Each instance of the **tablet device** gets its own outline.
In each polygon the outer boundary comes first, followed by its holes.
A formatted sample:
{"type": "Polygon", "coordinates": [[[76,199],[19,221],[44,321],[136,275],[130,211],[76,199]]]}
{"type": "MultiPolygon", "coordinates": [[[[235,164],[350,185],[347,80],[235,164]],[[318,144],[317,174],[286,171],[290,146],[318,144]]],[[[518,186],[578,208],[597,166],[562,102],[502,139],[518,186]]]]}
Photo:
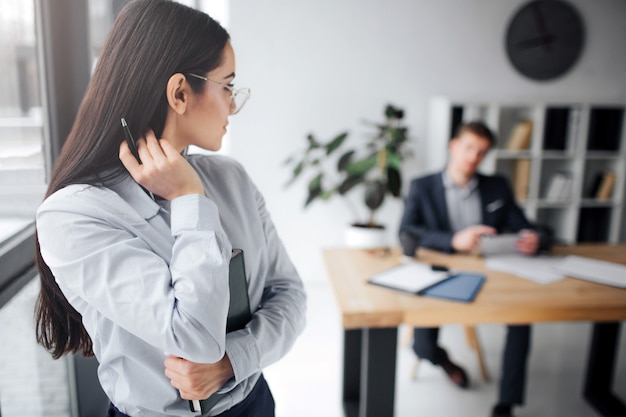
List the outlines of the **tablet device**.
{"type": "Polygon", "coordinates": [[[479,246],[479,253],[484,256],[488,256],[504,254],[510,254],[519,253],[516,247],[516,244],[519,239],[519,235],[516,233],[511,233],[509,234],[487,235],[482,236],[479,246]]]}

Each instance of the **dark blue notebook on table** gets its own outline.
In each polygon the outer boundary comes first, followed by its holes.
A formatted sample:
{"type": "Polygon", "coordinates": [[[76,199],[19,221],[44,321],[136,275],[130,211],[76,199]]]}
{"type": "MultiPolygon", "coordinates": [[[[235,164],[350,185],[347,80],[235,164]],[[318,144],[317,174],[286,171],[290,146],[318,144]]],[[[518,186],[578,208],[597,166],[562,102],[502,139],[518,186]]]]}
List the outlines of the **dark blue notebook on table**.
{"type": "Polygon", "coordinates": [[[473,301],[481,288],[485,280],[484,274],[465,272],[458,272],[443,280],[421,291],[419,295],[455,301],[468,303],[473,301]]]}
{"type": "MultiPolygon", "coordinates": [[[[231,256],[229,270],[229,283],[230,301],[226,329],[227,333],[236,330],[243,329],[251,319],[251,313],[249,305],[248,286],[245,270],[243,251],[239,249],[233,249],[231,256]]],[[[208,413],[215,404],[226,394],[215,393],[208,398],[200,401],[194,400],[189,400],[189,405],[192,412],[200,412],[204,414],[208,413]]]]}

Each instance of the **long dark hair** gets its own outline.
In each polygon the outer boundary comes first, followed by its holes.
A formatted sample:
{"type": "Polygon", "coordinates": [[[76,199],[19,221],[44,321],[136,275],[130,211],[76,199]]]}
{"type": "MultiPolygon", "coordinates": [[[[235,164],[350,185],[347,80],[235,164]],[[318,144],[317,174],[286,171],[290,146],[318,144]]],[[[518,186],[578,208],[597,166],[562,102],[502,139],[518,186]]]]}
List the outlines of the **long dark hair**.
{"type": "MultiPolygon", "coordinates": [[[[99,186],[103,180],[114,181],[125,175],[125,169],[118,158],[119,146],[124,137],[120,122],[121,117],[125,118],[134,137],[140,137],[151,128],[159,138],[163,131],[168,107],[165,90],[169,78],[176,73],[193,73],[204,74],[220,66],[229,35],[222,26],[205,13],[168,0],[136,0],[125,6],[116,19],[106,41],[69,135],[54,166],[46,197],[67,185],[81,183],[99,186]]],[[[35,310],[37,340],[57,359],[64,354],[79,351],[88,356],[93,355],[91,339],[82,324],[82,317],[68,302],[57,284],[51,271],[42,258],[37,239],[35,258],[40,274],[41,287],[35,310]]],[[[186,78],[194,92],[200,92],[203,82],[192,77],[186,78]]]]}

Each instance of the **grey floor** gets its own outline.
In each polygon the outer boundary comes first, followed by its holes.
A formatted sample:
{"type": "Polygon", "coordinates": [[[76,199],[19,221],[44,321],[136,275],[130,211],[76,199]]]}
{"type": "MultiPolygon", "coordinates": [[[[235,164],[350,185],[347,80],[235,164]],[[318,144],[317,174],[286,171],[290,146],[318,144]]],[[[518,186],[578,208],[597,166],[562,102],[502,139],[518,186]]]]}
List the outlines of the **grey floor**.
{"type": "MultiPolygon", "coordinates": [[[[338,309],[328,283],[321,281],[307,284],[309,300],[307,328],[287,357],[265,371],[277,403],[277,417],[307,416],[342,417],[340,394],[341,380],[342,330],[338,309]]],[[[488,416],[497,395],[497,381],[504,338],[504,325],[482,325],[477,328],[492,379],[489,383],[482,380],[475,353],[467,346],[462,326],[450,325],[443,327],[440,340],[454,359],[465,366],[473,383],[469,390],[461,390],[452,385],[440,370],[425,362],[419,364],[416,380],[411,378],[415,357],[406,343],[407,328],[400,328],[399,335],[396,383],[396,417],[422,416],[449,417],[457,416],[474,417],[488,416]]],[[[598,415],[581,397],[583,376],[591,327],[589,323],[551,323],[534,325],[526,404],[514,410],[517,417],[592,417],[598,415]]],[[[614,391],[626,401],[626,329],[622,329],[614,391]]]]}

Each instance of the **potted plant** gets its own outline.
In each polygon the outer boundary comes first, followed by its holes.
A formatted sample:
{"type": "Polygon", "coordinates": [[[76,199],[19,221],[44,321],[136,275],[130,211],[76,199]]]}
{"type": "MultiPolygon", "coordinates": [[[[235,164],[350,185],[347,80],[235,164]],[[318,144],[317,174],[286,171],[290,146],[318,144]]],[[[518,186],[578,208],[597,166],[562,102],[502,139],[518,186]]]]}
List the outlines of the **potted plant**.
{"type": "Polygon", "coordinates": [[[391,105],[387,105],[384,110],[385,119],[383,123],[367,123],[375,130],[365,141],[352,147],[347,146],[348,131],[342,132],[327,142],[320,141],[312,134],[307,135],[304,149],[289,157],[285,162],[291,169],[292,174],[287,186],[292,184],[301,177],[308,176],[307,188],[309,193],[303,206],[307,207],[316,200],[327,200],[336,195],[345,197],[358,188],[362,189],[362,200],[367,215],[359,218],[359,214],[355,212],[357,220],[351,224],[346,237],[348,245],[362,247],[386,247],[385,234],[385,227],[376,220],[377,211],[383,204],[387,196],[397,198],[401,197],[402,181],[401,165],[411,153],[407,150],[408,130],[403,124],[404,111],[391,105]]]}

